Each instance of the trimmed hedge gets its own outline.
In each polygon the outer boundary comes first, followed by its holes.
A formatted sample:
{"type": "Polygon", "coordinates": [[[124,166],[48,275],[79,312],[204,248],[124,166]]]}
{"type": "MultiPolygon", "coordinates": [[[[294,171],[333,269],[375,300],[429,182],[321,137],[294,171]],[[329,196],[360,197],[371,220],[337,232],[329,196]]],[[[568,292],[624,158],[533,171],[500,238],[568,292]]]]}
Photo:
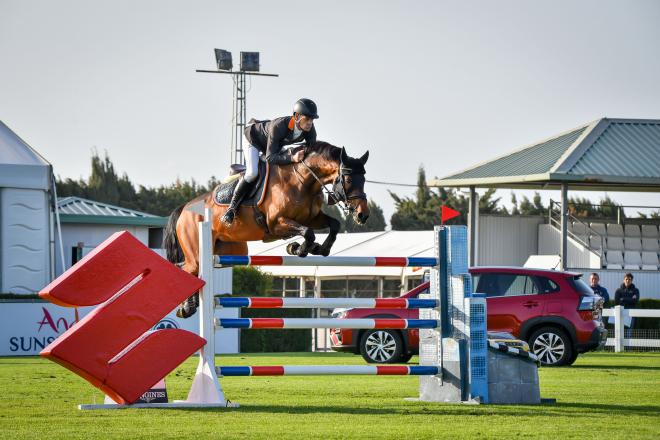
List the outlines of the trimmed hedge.
{"type": "MultiPolygon", "coordinates": [[[[290,329],[282,330],[272,329],[241,330],[240,347],[240,353],[259,352],[306,352],[311,350],[311,331],[307,329],[290,329]]],[[[234,296],[254,296],[261,297],[274,296],[268,294],[272,287],[272,277],[257,268],[251,267],[233,267],[233,287],[234,296]]],[[[242,318],[308,318],[313,316],[311,309],[240,309],[242,318]]]]}
{"type": "MultiPolygon", "coordinates": [[[[660,318],[645,318],[635,317],[633,329],[660,329],[660,318]]],[[[660,309],[660,300],[656,299],[641,299],[638,303],[635,309],[660,309]]],[[[611,308],[615,306],[613,301],[609,301],[605,306],[605,308],[611,308]]],[[[614,328],[613,324],[606,323],[607,329],[611,328],[612,329],[614,328]]],[[[609,320],[607,317],[603,319],[609,320]]]]}

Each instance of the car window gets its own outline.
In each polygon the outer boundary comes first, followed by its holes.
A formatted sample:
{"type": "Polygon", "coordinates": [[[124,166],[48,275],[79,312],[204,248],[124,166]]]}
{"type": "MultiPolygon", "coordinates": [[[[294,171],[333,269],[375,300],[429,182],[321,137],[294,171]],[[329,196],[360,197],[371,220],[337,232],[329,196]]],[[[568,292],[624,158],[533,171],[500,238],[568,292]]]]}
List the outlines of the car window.
{"type": "Polygon", "coordinates": [[[579,275],[571,278],[567,278],[569,284],[583,296],[594,296],[593,291],[590,286],[585,283],[581,278],[581,275],[579,275]]]}
{"type": "Polygon", "coordinates": [[[538,293],[548,293],[557,292],[560,290],[558,285],[555,282],[548,278],[539,276],[536,276],[535,279],[538,289],[538,293]]]}
{"type": "Polygon", "coordinates": [[[524,275],[509,274],[501,273],[483,273],[478,276],[476,293],[485,293],[488,297],[511,296],[530,295],[539,293],[539,288],[532,277],[524,275]]]}

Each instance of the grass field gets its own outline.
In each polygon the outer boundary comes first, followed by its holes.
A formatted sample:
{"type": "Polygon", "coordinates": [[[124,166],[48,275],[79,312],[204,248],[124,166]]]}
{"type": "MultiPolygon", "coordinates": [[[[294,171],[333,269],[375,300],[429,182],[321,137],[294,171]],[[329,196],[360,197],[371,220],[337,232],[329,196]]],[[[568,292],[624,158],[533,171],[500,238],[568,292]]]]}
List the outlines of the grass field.
{"type": "MultiPolygon", "coordinates": [[[[540,369],[541,395],[557,399],[557,404],[538,406],[503,406],[440,404],[410,402],[403,399],[417,394],[418,379],[414,377],[351,376],[337,377],[239,377],[222,379],[223,387],[228,398],[242,405],[237,409],[78,411],[77,403],[102,403],[102,394],[81,379],[58,365],[36,358],[0,358],[0,432],[3,438],[56,439],[120,438],[125,439],[202,438],[225,439],[242,438],[277,439],[356,438],[360,439],[481,438],[597,438],[601,440],[647,438],[660,439],[660,354],[621,354],[596,353],[581,356],[572,368],[540,369]]],[[[336,353],[281,354],[218,356],[218,365],[339,364],[363,364],[361,357],[336,353]]],[[[197,361],[191,359],[167,377],[170,399],[185,399],[197,361]]]]}

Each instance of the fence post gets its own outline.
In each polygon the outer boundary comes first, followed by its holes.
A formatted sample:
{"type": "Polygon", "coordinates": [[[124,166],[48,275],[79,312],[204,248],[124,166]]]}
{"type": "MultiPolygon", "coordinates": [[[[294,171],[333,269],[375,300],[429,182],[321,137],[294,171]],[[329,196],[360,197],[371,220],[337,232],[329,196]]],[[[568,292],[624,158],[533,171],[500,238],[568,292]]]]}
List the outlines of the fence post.
{"type": "Polygon", "coordinates": [[[624,331],[625,327],[624,322],[624,316],[623,312],[625,307],[618,305],[614,307],[615,327],[614,331],[615,335],[614,346],[615,352],[624,352],[624,331]]]}

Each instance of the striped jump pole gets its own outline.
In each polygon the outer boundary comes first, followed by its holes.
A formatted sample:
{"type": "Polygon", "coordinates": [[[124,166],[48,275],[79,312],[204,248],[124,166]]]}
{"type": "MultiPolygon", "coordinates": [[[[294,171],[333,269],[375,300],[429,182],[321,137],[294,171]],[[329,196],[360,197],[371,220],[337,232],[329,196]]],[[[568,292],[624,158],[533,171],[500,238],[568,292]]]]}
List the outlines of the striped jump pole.
{"type": "Polygon", "coordinates": [[[266,297],[215,297],[215,303],[217,307],[230,308],[319,308],[327,309],[344,308],[401,309],[416,309],[437,308],[439,301],[433,299],[423,299],[389,298],[385,299],[369,298],[288,298],[266,297]]]}
{"type": "MultiPolygon", "coordinates": [[[[441,328],[440,310],[449,310],[446,290],[452,280],[439,267],[452,271],[452,266],[465,252],[455,252],[450,260],[439,250],[448,247],[443,235],[436,234],[436,257],[307,256],[303,258],[296,256],[242,256],[228,255],[214,256],[210,237],[211,221],[210,212],[206,211],[206,221],[201,223],[200,236],[200,263],[206,263],[199,275],[207,282],[200,296],[200,333],[210,336],[200,358],[200,364],[188,397],[188,402],[203,405],[234,405],[225,399],[216,377],[247,376],[376,375],[420,376],[420,382],[426,380],[434,384],[438,381],[433,378],[442,374],[445,354],[439,332],[441,328]],[[436,345],[432,353],[427,349],[419,359],[427,364],[417,366],[399,365],[333,366],[215,366],[213,351],[213,336],[209,327],[225,329],[304,329],[323,328],[346,329],[419,329],[435,336],[436,345]],[[209,268],[230,268],[236,266],[310,266],[395,267],[429,267],[435,284],[432,283],[430,298],[411,298],[295,298],[212,296],[216,292],[214,283],[225,283],[227,278],[213,276],[209,268]],[[240,308],[325,308],[419,309],[422,319],[397,319],[375,318],[364,319],[298,318],[215,318],[209,303],[217,308],[235,309],[240,308]]],[[[452,362],[464,363],[455,350],[446,354],[452,362]]],[[[222,291],[231,291],[231,287],[223,286],[222,291]]],[[[460,401],[462,397],[455,399],[452,394],[448,399],[460,401]]],[[[429,397],[420,393],[420,399],[429,397]]],[[[438,396],[432,395],[430,399],[435,400],[438,396]]],[[[444,396],[438,401],[447,401],[444,396]]]]}
{"type": "Polygon", "coordinates": [[[379,365],[375,366],[224,366],[216,367],[216,372],[218,376],[307,376],[316,375],[320,376],[325,375],[412,375],[416,376],[423,375],[437,375],[439,371],[439,367],[433,366],[415,366],[393,365],[379,365]]]}
{"type": "Polygon", "coordinates": [[[379,257],[357,256],[309,256],[305,257],[291,256],[247,256],[221,255],[215,257],[215,263],[216,267],[233,266],[331,266],[382,267],[433,267],[437,266],[437,259],[432,257],[379,257]]]}
{"type": "Polygon", "coordinates": [[[228,319],[220,318],[215,320],[216,326],[223,328],[260,329],[300,329],[323,328],[368,329],[424,329],[437,328],[439,325],[439,321],[430,319],[342,319],[320,318],[230,318],[228,319]]]}

